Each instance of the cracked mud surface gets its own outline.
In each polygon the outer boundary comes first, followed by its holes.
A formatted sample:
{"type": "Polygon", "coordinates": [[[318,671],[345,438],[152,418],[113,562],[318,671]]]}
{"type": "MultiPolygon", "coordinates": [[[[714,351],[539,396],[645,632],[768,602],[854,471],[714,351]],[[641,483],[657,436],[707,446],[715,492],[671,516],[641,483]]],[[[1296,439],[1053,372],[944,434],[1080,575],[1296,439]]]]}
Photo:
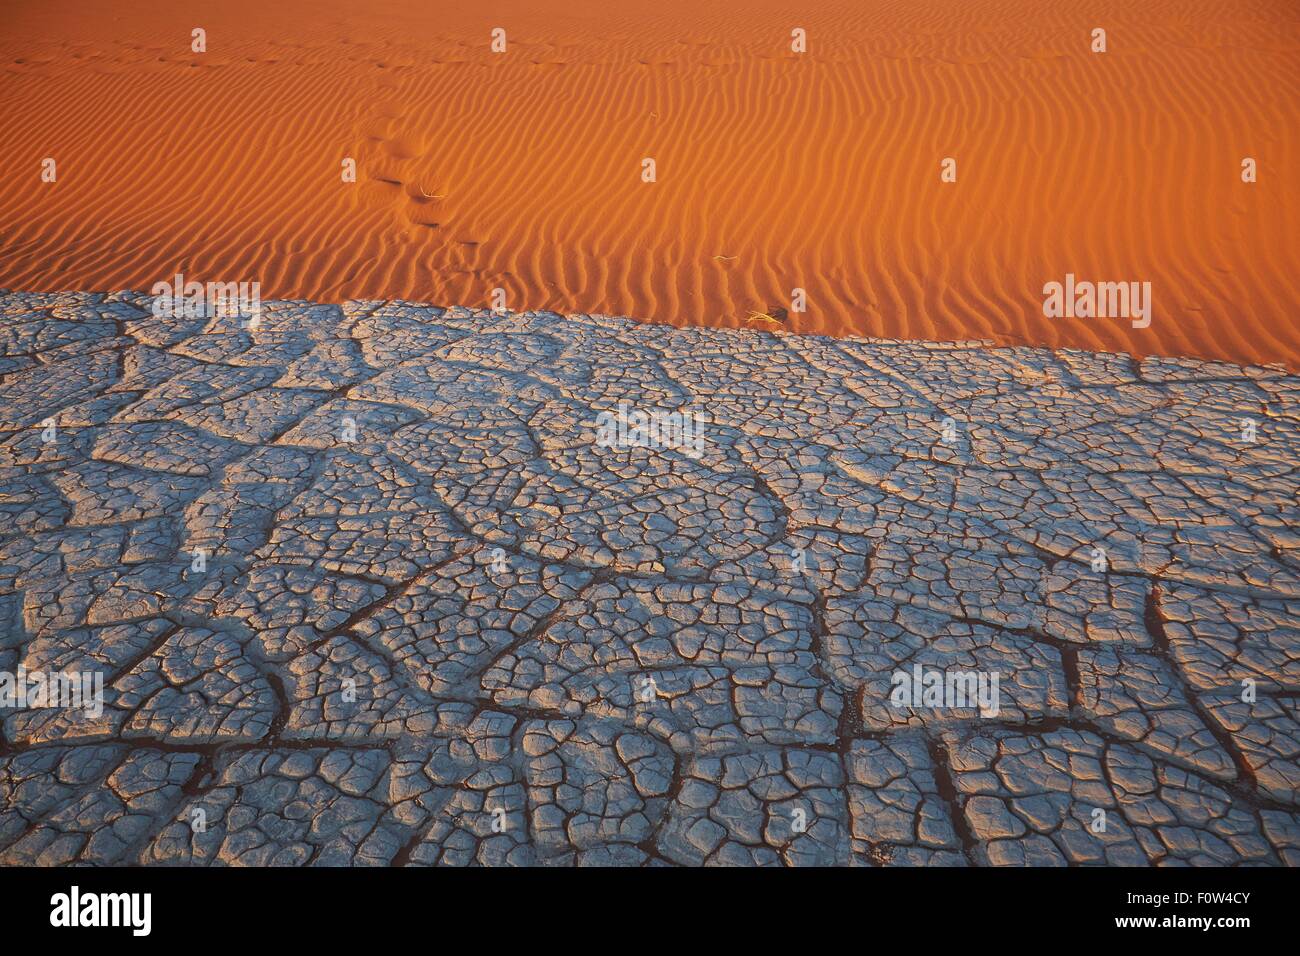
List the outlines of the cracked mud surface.
{"type": "Polygon", "coordinates": [[[1300,863],[1300,380],[1277,369],[1100,354],[683,330],[599,317],[490,313],[393,303],[266,303],[256,330],[225,319],[152,317],[145,295],[0,294],[0,671],[98,672],[105,682],[102,714],[63,709],[0,709],[0,862],[8,864],[768,864],[923,865],[1300,863]],[[704,452],[598,445],[596,415],[619,405],[697,410],[706,420],[704,452]],[[891,675],[917,667],[999,673],[1000,710],[891,706],[891,675]]]}

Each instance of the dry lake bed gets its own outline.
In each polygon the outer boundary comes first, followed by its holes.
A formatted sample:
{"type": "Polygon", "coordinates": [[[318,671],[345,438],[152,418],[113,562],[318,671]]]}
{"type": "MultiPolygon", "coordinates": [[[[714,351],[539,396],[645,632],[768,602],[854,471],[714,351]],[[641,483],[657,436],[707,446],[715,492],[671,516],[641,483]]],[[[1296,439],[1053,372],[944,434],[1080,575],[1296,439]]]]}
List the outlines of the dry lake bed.
{"type": "Polygon", "coordinates": [[[1277,368],[1072,351],[856,340],[648,325],[609,317],[495,313],[394,302],[265,302],[257,319],[154,316],[144,294],[0,294],[0,756],[0,862],[11,864],[802,864],[917,865],[1300,863],[1300,379],[1277,368]]]}

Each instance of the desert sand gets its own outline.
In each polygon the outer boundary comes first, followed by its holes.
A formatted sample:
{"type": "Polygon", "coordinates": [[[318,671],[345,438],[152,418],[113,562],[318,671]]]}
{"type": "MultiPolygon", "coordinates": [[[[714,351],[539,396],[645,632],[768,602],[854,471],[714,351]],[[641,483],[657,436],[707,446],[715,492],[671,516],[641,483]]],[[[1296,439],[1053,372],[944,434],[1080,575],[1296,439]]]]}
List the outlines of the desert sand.
{"type": "Polygon", "coordinates": [[[1300,30],[1291,2],[909,2],[723,3],[716,0],[557,0],[435,4],[388,0],[188,3],[124,0],[112,4],[7,2],[0,6],[0,287],[30,290],[147,288],[179,271],[202,280],[260,280],[264,296],[333,301],[377,295],[482,306],[502,287],[508,308],[627,314],[673,324],[766,327],[796,287],[807,290],[808,309],[780,323],[793,331],[1101,349],[1297,366],[1300,255],[1294,241],[1300,30]],[[1040,290],[1068,273],[1096,281],[1151,281],[1154,321],[1143,330],[1122,319],[1046,319],[1040,290]],[[1255,158],[1259,180],[1242,183],[1242,158],[1255,158]],[[807,30],[807,53],[790,50],[793,28],[807,30]],[[940,182],[941,161],[956,159],[957,182],[940,182]],[[1107,30],[1107,52],[1091,52],[1094,27],[1107,30]],[[491,51],[492,28],[506,29],[506,52],[491,51]],[[357,160],[357,182],[342,182],[343,158],[357,160]],[[193,28],[206,30],[206,53],[191,52],[193,28]],[[57,181],[41,181],[43,158],[56,159],[57,181]],[[656,182],[641,181],[644,158],[656,160],[656,182]]]}

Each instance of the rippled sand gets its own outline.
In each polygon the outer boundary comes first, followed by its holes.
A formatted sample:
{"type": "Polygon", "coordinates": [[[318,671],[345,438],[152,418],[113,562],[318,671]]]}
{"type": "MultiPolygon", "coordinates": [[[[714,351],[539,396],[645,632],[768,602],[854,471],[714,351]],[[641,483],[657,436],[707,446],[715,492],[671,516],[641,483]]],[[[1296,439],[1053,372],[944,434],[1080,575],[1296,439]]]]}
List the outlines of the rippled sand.
{"type": "Polygon", "coordinates": [[[1297,365],[1300,255],[1294,241],[1300,31],[1293,3],[1133,3],[1104,0],[1082,10],[1042,2],[748,3],[743,13],[715,0],[486,2],[447,11],[422,2],[226,1],[179,8],[163,2],[5,4],[0,28],[0,287],[36,290],[146,288],[179,270],[200,280],[260,280],[265,297],[399,297],[486,306],[493,288],[505,289],[508,308],[631,314],[657,321],[937,340],[961,339],[1297,365]],[[1149,329],[1123,319],[1045,319],[1042,286],[1069,273],[1094,281],[1150,281],[1154,308],[1149,329]],[[807,290],[807,312],[788,312],[793,288],[807,290]],[[207,30],[207,52],[190,52],[191,29],[207,30]],[[792,28],[807,30],[808,52],[791,52],[792,28]],[[1107,53],[1090,51],[1093,28],[1107,29],[1107,53]],[[357,160],[357,183],[341,182],[342,158],[357,160]],[[57,182],[41,182],[41,159],[56,158],[57,182]],[[1241,182],[1241,160],[1257,160],[1258,182],[1241,182]],[[957,160],[957,182],[939,181],[943,158],[957,160]],[[490,51],[495,26],[507,30],[506,53],[490,51]],[[656,160],[656,182],[641,181],[644,158],[656,160]]]}

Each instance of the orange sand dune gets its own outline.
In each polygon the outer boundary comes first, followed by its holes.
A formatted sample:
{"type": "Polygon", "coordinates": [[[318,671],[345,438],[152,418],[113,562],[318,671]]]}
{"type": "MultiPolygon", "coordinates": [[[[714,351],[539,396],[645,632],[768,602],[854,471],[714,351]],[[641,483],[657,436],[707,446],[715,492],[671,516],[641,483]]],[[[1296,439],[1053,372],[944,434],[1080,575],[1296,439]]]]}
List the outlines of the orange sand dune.
{"type": "Polygon", "coordinates": [[[800,0],[491,0],[450,4],[416,0],[0,1],[0,287],[30,290],[144,288],[179,271],[199,281],[261,281],[263,297],[395,297],[486,306],[493,287],[505,288],[508,307],[620,313],[677,323],[771,325],[750,315],[788,307],[792,288],[807,289],[808,310],[784,321],[793,330],[1125,350],[1300,365],[1296,184],[1300,161],[1300,10],[1292,0],[1039,0],[800,0]],[[1069,274],[1088,280],[1152,282],[1153,323],[1143,330],[1122,319],[1045,318],[1042,287],[1069,274]],[[808,53],[790,51],[793,27],[807,29],[808,53]],[[1107,53],[1090,52],[1092,28],[1107,29],[1107,53]],[[191,53],[191,28],[207,30],[207,53],[191,53]],[[1241,160],[1257,159],[1258,183],[1241,182],[1241,160]],[[939,181],[943,158],[957,159],[957,183],[939,181]],[[341,160],[356,158],[358,182],[341,182],[341,160]],[[41,182],[42,158],[56,158],[57,182],[41,182]],[[490,32],[505,27],[507,52],[492,53],[490,32]],[[641,182],[642,158],[656,160],[657,182],[641,182]]]}

